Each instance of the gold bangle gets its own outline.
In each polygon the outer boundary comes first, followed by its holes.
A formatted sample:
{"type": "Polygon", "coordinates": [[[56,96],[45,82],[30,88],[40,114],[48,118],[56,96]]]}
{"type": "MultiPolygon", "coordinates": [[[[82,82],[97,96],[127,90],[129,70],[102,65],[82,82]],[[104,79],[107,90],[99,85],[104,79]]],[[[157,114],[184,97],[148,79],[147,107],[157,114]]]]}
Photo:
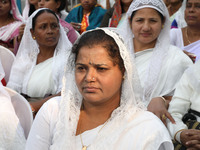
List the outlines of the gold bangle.
{"type": "Polygon", "coordinates": [[[162,96],[159,97],[164,101],[165,106],[166,106],[166,102],[167,103],[165,98],[162,96]]]}
{"type": "Polygon", "coordinates": [[[175,141],[179,143],[179,141],[177,141],[176,136],[178,133],[184,131],[182,130],[186,130],[187,129],[183,129],[179,130],[175,133],[174,138],[175,141]]]}

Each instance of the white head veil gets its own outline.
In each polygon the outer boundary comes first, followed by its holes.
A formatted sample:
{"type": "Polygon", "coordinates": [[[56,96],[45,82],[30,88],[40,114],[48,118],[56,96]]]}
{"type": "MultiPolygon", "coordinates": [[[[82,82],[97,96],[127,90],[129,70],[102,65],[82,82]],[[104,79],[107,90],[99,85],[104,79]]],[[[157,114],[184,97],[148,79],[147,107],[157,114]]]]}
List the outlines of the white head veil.
{"type": "Polygon", "coordinates": [[[159,73],[161,69],[162,65],[165,61],[165,58],[167,54],[170,44],[170,37],[169,33],[171,24],[169,20],[169,16],[168,11],[163,0],[133,0],[127,12],[126,17],[126,18],[123,25],[121,27],[123,28],[119,28],[123,31],[121,33],[126,40],[127,44],[129,47],[130,52],[132,55],[134,60],[135,55],[134,52],[133,40],[134,36],[130,27],[129,20],[129,19],[133,12],[143,8],[152,8],[156,10],[162,14],[164,16],[165,20],[164,26],[161,31],[157,39],[156,45],[153,49],[153,55],[152,55],[148,69],[146,71],[146,75],[144,91],[145,100],[149,100],[151,98],[151,94],[155,86],[158,79],[159,73]]]}
{"type": "MultiPolygon", "coordinates": [[[[98,136],[94,143],[89,147],[92,149],[104,149],[105,147],[102,147],[101,141],[109,138],[105,141],[110,142],[115,138],[115,132],[117,128],[123,127],[123,121],[121,120],[126,120],[137,111],[146,109],[145,108],[140,98],[136,96],[133,85],[137,85],[139,81],[136,72],[137,72],[133,62],[132,61],[129,56],[130,56],[124,43],[121,37],[112,30],[109,30],[109,28],[102,28],[88,31],[81,35],[75,44],[79,43],[79,40],[81,40],[81,37],[89,32],[97,30],[103,30],[106,34],[110,36],[114,39],[118,46],[120,51],[120,54],[124,62],[125,70],[125,79],[123,80],[122,87],[121,95],[120,106],[112,112],[110,120],[102,132],[98,134],[98,136]]],[[[75,81],[75,67],[71,63],[75,58],[74,54],[70,54],[66,68],[65,73],[63,80],[62,99],[61,97],[59,116],[58,120],[56,125],[55,134],[53,138],[53,146],[50,147],[51,150],[55,150],[59,147],[62,150],[68,149],[73,150],[75,149],[75,137],[77,125],[79,118],[82,101],[82,97],[77,88],[75,81]]],[[[108,143],[106,147],[109,150],[109,143],[108,143]]]]}
{"type": "MultiPolygon", "coordinates": [[[[36,10],[29,18],[28,18],[24,32],[15,61],[14,62],[11,71],[11,73],[8,84],[7,86],[17,91],[17,92],[26,94],[27,84],[31,74],[34,66],[36,65],[37,57],[37,56],[39,52],[39,47],[36,41],[32,38],[30,30],[32,27],[32,20],[33,18],[38,12],[48,8],[44,8],[36,10]]],[[[64,71],[64,66],[66,58],[66,52],[70,50],[72,46],[65,33],[63,28],[59,23],[60,29],[60,35],[58,43],[54,52],[52,68],[52,74],[55,85],[55,91],[59,92],[61,89],[62,78],[64,71]]]]}
{"type": "Polygon", "coordinates": [[[179,9],[175,14],[175,19],[178,25],[178,28],[182,28],[186,26],[187,26],[187,24],[185,20],[185,14],[186,4],[187,0],[183,0],[181,7],[179,9]]]}

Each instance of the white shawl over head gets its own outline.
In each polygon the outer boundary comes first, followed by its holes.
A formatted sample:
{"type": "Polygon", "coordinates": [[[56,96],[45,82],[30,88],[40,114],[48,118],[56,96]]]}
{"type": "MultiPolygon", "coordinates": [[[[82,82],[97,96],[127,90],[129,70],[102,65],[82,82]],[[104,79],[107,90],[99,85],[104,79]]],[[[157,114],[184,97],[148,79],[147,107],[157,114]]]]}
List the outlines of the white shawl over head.
{"type": "MultiPolygon", "coordinates": [[[[85,32],[76,42],[76,44],[82,39],[80,38],[89,32],[94,32],[97,30],[102,30],[108,35],[112,37],[118,46],[120,51],[120,54],[124,62],[125,70],[125,77],[122,84],[121,97],[120,102],[120,106],[112,112],[110,120],[107,124],[103,131],[99,133],[95,143],[91,144],[95,147],[99,149],[104,149],[101,142],[105,137],[109,135],[109,140],[111,141],[115,138],[115,134],[111,134],[119,127],[123,121],[121,120],[129,120],[133,114],[137,111],[144,110],[145,108],[139,96],[137,96],[134,90],[139,84],[139,80],[136,69],[133,62],[130,58],[126,47],[121,37],[117,33],[112,30],[108,28],[103,28],[101,29],[97,29],[85,32]]],[[[75,65],[71,65],[71,63],[75,58],[74,54],[70,53],[63,80],[62,99],[61,97],[59,116],[58,121],[56,125],[55,132],[53,139],[53,146],[50,147],[51,150],[55,150],[59,147],[60,150],[64,150],[68,149],[73,150],[75,149],[75,137],[77,125],[79,118],[80,110],[83,98],[79,92],[75,82],[75,65]]],[[[110,145],[107,145],[108,150],[110,145]]]]}
{"type": "MultiPolygon", "coordinates": [[[[37,57],[40,50],[36,40],[33,40],[30,30],[32,27],[32,20],[35,15],[42,10],[48,8],[43,8],[37,10],[28,18],[24,32],[23,38],[22,38],[17,55],[12,67],[10,76],[9,81],[7,86],[17,91],[17,92],[26,94],[27,86],[28,82],[34,66],[36,65],[37,57]]],[[[58,43],[54,52],[52,68],[53,79],[55,84],[55,91],[59,92],[61,89],[62,78],[64,71],[64,66],[66,59],[66,52],[70,50],[72,46],[65,33],[63,28],[59,23],[60,29],[60,37],[58,43]]]]}
{"type": "Polygon", "coordinates": [[[126,17],[124,23],[120,29],[122,30],[121,35],[125,38],[131,54],[133,58],[135,56],[134,51],[133,40],[134,36],[131,29],[129,22],[129,19],[133,12],[143,8],[152,8],[156,10],[161,13],[164,17],[165,19],[164,26],[161,31],[157,39],[156,45],[153,49],[153,55],[152,55],[148,69],[146,71],[146,75],[144,91],[144,96],[145,100],[148,100],[155,86],[159,76],[160,71],[162,67],[162,65],[165,61],[165,58],[167,55],[170,44],[170,35],[169,35],[171,23],[170,24],[168,9],[167,9],[163,0],[133,0],[127,12],[126,17]]]}

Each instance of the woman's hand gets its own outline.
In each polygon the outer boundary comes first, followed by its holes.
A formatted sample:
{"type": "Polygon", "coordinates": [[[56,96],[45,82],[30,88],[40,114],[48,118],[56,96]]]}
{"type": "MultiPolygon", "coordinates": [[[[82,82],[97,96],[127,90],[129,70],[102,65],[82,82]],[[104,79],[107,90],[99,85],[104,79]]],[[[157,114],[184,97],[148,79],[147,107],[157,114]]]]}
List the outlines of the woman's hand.
{"type": "Polygon", "coordinates": [[[199,150],[200,148],[200,130],[194,129],[186,129],[188,130],[183,130],[180,135],[181,142],[186,148],[187,146],[187,150],[199,150]]]}
{"type": "Polygon", "coordinates": [[[19,42],[20,44],[23,34],[24,34],[25,24],[22,24],[19,29],[19,35],[17,37],[17,42],[19,42]]]}
{"type": "Polygon", "coordinates": [[[175,121],[167,110],[167,104],[165,104],[165,101],[160,97],[156,97],[152,99],[149,104],[147,108],[147,110],[153,113],[166,125],[166,121],[167,117],[172,123],[175,123],[175,121]]]}
{"type": "Polygon", "coordinates": [[[70,23],[75,30],[79,32],[80,32],[81,27],[81,23],[78,23],[72,22],[70,23]]]}

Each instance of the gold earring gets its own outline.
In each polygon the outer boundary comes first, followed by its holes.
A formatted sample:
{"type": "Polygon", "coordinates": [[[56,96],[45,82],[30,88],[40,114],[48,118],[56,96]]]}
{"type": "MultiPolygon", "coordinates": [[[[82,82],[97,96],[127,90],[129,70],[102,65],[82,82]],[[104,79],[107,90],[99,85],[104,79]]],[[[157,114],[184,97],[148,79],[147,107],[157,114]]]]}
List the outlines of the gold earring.
{"type": "Polygon", "coordinates": [[[162,25],[162,30],[164,27],[164,25],[162,25]]]}
{"type": "Polygon", "coordinates": [[[33,39],[35,40],[36,39],[34,35],[33,39]]]}

